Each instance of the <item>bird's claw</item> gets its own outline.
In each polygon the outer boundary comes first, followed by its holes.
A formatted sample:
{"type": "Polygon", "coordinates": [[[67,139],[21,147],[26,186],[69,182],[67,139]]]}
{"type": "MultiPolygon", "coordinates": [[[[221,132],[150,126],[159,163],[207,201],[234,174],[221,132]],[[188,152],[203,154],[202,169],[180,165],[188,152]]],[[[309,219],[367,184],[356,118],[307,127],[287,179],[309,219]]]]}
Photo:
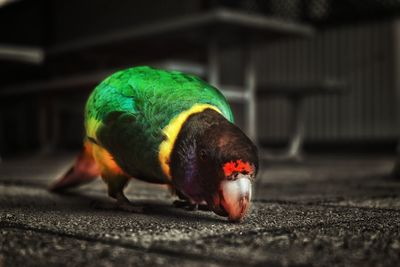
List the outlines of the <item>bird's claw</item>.
{"type": "Polygon", "coordinates": [[[124,202],[122,203],[117,201],[116,203],[111,203],[97,202],[98,201],[91,203],[91,207],[101,210],[118,210],[127,212],[138,213],[142,213],[144,212],[144,208],[140,206],[134,206],[130,203],[126,203],[124,202]]]}
{"type": "Polygon", "coordinates": [[[142,213],[144,212],[144,208],[139,206],[134,206],[130,203],[121,203],[117,202],[117,208],[122,211],[130,212],[135,213],[142,213]]]}
{"type": "Polygon", "coordinates": [[[131,202],[128,199],[123,193],[122,190],[121,192],[117,192],[115,195],[117,207],[119,210],[128,212],[137,213],[142,213],[144,212],[144,208],[140,206],[133,206],[131,202]]]}
{"type": "Polygon", "coordinates": [[[192,211],[196,211],[198,207],[197,208],[197,204],[194,204],[189,201],[185,200],[175,200],[173,203],[174,207],[183,209],[192,211]]]}
{"type": "Polygon", "coordinates": [[[194,204],[189,201],[185,200],[175,200],[173,203],[174,207],[184,209],[190,211],[196,211],[198,210],[209,211],[209,209],[207,205],[203,204],[194,204]]]}

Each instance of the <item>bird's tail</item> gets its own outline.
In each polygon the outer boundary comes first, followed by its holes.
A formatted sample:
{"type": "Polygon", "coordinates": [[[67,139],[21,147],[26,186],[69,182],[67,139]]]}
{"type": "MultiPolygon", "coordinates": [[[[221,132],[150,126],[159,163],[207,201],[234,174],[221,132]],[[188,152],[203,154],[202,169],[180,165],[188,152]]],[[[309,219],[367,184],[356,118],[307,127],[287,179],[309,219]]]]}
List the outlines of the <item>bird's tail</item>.
{"type": "Polygon", "coordinates": [[[92,145],[88,140],[84,144],[84,148],[77,158],[73,166],[63,175],[50,185],[49,190],[55,192],[60,192],[65,190],[91,181],[97,178],[100,174],[99,168],[92,155],[92,145]]]}

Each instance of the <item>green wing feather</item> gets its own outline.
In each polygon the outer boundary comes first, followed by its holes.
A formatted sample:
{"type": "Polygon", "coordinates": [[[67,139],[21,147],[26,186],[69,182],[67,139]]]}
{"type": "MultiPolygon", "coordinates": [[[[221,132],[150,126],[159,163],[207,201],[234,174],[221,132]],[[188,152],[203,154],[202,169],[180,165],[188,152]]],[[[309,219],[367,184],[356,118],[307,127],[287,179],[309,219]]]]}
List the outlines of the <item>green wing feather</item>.
{"type": "Polygon", "coordinates": [[[198,78],[194,76],[175,71],[171,72],[145,67],[136,67],[117,72],[106,79],[96,87],[87,102],[85,114],[85,125],[88,137],[92,138],[111,153],[119,165],[131,175],[145,177],[162,177],[162,172],[158,162],[158,148],[164,137],[162,130],[175,116],[197,104],[209,104],[217,107],[228,120],[233,122],[233,116],[230,108],[224,96],[215,88],[198,78]]]}

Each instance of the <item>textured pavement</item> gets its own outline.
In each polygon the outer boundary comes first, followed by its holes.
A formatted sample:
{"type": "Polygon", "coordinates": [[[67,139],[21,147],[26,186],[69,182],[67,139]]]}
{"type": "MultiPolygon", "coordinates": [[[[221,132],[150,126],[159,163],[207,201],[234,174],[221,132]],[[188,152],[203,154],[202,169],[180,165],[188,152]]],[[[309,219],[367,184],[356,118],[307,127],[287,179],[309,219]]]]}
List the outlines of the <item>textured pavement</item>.
{"type": "Polygon", "coordinates": [[[230,223],[225,219],[209,212],[180,210],[171,205],[173,199],[165,187],[132,181],[128,189],[128,196],[136,205],[144,207],[144,214],[137,214],[116,210],[112,201],[107,197],[104,184],[99,180],[64,195],[53,194],[46,191],[46,186],[67,168],[72,159],[70,155],[10,160],[0,165],[0,266],[142,266],[318,266],[400,266],[400,180],[389,179],[387,175],[393,166],[393,159],[387,157],[345,156],[313,156],[301,164],[268,164],[259,175],[251,214],[241,223],[230,223]]]}

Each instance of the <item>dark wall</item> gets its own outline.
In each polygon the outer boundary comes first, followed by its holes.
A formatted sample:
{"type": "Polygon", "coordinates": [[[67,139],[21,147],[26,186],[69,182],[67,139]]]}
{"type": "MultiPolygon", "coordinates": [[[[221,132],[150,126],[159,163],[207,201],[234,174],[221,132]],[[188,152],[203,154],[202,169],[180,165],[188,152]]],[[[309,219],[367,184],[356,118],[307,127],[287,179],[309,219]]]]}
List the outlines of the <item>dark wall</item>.
{"type": "Polygon", "coordinates": [[[44,1],[22,1],[10,4],[4,7],[0,8],[0,43],[13,44],[36,45],[43,45],[45,40],[46,20],[44,1]]]}
{"type": "Polygon", "coordinates": [[[122,0],[118,1],[101,0],[95,1],[86,1],[73,0],[69,1],[50,1],[52,28],[52,41],[56,43],[112,32],[148,23],[152,23],[156,21],[180,15],[193,13],[198,11],[201,5],[201,1],[170,0],[166,1],[153,0],[143,1],[122,0]]]}
{"type": "Polygon", "coordinates": [[[202,1],[196,0],[192,1],[176,0],[161,1],[159,0],[137,1],[124,0],[116,1],[99,0],[95,1],[85,1],[73,0],[67,1],[33,0],[29,1],[25,0],[10,4],[0,8],[0,21],[1,43],[32,45],[53,45],[58,43],[116,31],[175,16],[197,12],[202,9],[203,5],[202,1]]]}
{"type": "MultiPolygon", "coordinates": [[[[326,77],[349,79],[352,91],[345,97],[321,97],[309,101],[308,140],[327,141],[393,139],[396,133],[393,126],[394,103],[390,102],[393,90],[391,77],[386,70],[390,71],[394,49],[387,45],[391,38],[390,25],[366,22],[372,20],[378,20],[399,14],[400,0],[335,1],[331,0],[241,0],[230,1],[220,0],[159,0],[137,1],[128,0],[112,1],[107,0],[83,1],[22,0],[0,8],[0,44],[32,45],[44,48],[48,52],[55,47],[74,42],[79,44],[84,39],[133,28],[176,16],[188,15],[211,8],[221,6],[238,9],[250,13],[260,13],[289,20],[312,23],[322,32],[312,40],[301,42],[296,41],[263,46],[258,49],[259,71],[262,81],[304,77],[326,77]],[[360,28],[351,29],[356,23],[360,28]],[[358,63],[353,66],[347,62],[358,63]]],[[[58,146],[63,147],[77,147],[82,140],[82,106],[86,95],[94,85],[83,88],[68,88],[63,91],[43,92],[36,82],[36,94],[27,93],[0,99],[0,154],[10,154],[40,147],[43,139],[38,121],[41,107],[64,105],[59,111],[62,126],[58,146]]],[[[131,44],[138,44],[134,42],[120,44],[116,50],[109,43],[99,48],[88,47],[86,51],[72,51],[74,57],[62,52],[55,56],[48,53],[45,63],[41,65],[30,65],[0,61],[0,93],[10,87],[25,89],[39,80],[39,84],[68,79],[72,75],[80,75],[138,64],[135,60],[131,44]]],[[[262,100],[260,104],[260,132],[268,141],[277,142],[287,137],[290,132],[288,125],[288,107],[284,100],[262,100]]],[[[222,79],[230,83],[240,83],[243,59],[236,51],[228,51],[222,79]]],[[[150,56],[174,57],[165,50],[145,52],[139,49],[139,53],[148,60],[150,56]]],[[[50,124],[49,137],[54,130],[50,124]]],[[[240,115],[242,107],[235,107],[240,115]]],[[[239,117],[238,122],[243,126],[243,121],[239,117]]],[[[165,45],[162,38],[160,44],[165,45]]]]}

